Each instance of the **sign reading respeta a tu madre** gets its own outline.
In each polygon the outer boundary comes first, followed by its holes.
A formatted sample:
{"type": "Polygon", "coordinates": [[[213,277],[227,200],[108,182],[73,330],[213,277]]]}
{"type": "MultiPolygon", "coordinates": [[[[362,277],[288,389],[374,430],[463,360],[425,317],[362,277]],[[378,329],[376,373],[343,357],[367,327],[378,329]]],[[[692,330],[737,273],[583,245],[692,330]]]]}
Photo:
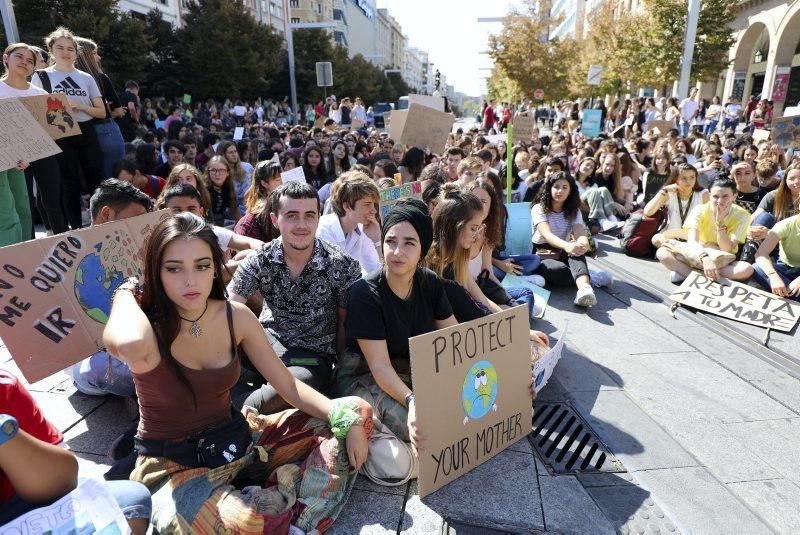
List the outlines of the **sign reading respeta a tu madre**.
{"type": "Polygon", "coordinates": [[[412,381],[414,389],[417,421],[426,439],[425,450],[419,453],[419,493],[422,498],[468,472],[499,453],[531,432],[531,402],[529,391],[531,372],[528,307],[524,305],[452,327],[412,338],[410,342],[412,381]]]}
{"type": "Polygon", "coordinates": [[[668,296],[673,300],[687,306],[745,323],[775,330],[789,332],[800,317],[800,304],[784,299],[773,294],[747,285],[725,279],[715,281],[694,270],[674,293],[668,296]]]}

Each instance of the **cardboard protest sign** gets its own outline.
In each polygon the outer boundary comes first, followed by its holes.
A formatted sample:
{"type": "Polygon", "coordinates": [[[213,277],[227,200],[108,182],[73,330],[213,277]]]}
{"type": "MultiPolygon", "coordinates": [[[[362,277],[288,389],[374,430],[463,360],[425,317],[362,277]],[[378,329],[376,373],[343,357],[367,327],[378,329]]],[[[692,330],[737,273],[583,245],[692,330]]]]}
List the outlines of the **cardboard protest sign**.
{"type": "Polygon", "coordinates": [[[660,136],[665,136],[674,126],[674,122],[665,120],[650,120],[648,123],[648,129],[650,130],[657,131],[660,136]]]}
{"type": "Polygon", "coordinates": [[[53,140],[81,134],[81,131],[76,118],[66,96],[62,94],[49,94],[18,98],[20,101],[53,140]]]}
{"type": "Polygon", "coordinates": [[[511,273],[507,273],[502,280],[501,285],[506,288],[515,287],[521,287],[530,289],[534,295],[534,306],[536,306],[542,311],[533,317],[539,318],[543,317],[551,292],[548,290],[530,282],[525,278],[511,273]]]}
{"type": "Polygon", "coordinates": [[[517,115],[513,117],[512,143],[516,143],[522,141],[528,143],[532,139],[535,126],[535,118],[531,115],[517,115]]]}
{"type": "Polygon", "coordinates": [[[532,249],[532,221],[530,203],[512,203],[505,205],[507,210],[508,216],[505,238],[505,253],[509,255],[530,254],[532,249]]]}
{"type": "Polygon", "coordinates": [[[496,144],[500,142],[503,142],[507,140],[507,136],[504,134],[496,134],[492,135],[489,135],[483,136],[487,141],[488,143],[492,143],[496,144]]]}
{"type": "Polygon", "coordinates": [[[365,122],[361,120],[357,119],[352,119],[351,125],[351,129],[354,130],[359,130],[365,127],[365,122]]]}
{"type": "Polygon", "coordinates": [[[291,182],[298,182],[307,183],[305,175],[302,167],[296,167],[288,171],[281,172],[281,179],[282,183],[291,182]]]}
{"type": "Polygon", "coordinates": [[[440,153],[444,150],[446,142],[456,118],[451,114],[438,111],[428,107],[417,104],[411,104],[408,110],[402,110],[406,113],[392,112],[390,125],[392,138],[397,142],[402,143],[410,147],[429,148],[432,153],[440,153]],[[396,123],[396,118],[401,119],[396,123]]]}
{"type": "Polygon", "coordinates": [[[408,183],[385,189],[380,191],[380,212],[381,218],[385,217],[391,207],[401,199],[414,197],[420,199],[422,198],[422,182],[410,182],[408,183]]]}
{"type": "Polygon", "coordinates": [[[125,516],[103,480],[85,478],[80,481],[78,487],[62,498],[49,505],[42,505],[2,526],[4,534],[13,535],[19,534],[34,535],[46,534],[50,535],[71,534],[121,534],[130,532],[125,516]]]}
{"type": "Polygon", "coordinates": [[[581,128],[581,132],[588,137],[594,137],[599,136],[601,129],[602,110],[586,109],[583,112],[583,118],[581,128]]]}
{"type": "Polygon", "coordinates": [[[437,96],[413,94],[408,97],[409,106],[412,104],[417,104],[431,108],[441,112],[445,112],[445,107],[444,98],[437,96]]]}
{"type": "Polygon", "coordinates": [[[236,141],[243,139],[244,131],[244,127],[235,127],[233,136],[233,140],[238,140],[236,141]]]}
{"type": "Polygon", "coordinates": [[[754,143],[758,143],[762,141],[770,140],[771,131],[764,129],[754,129],[752,136],[754,143]]]}
{"type": "Polygon", "coordinates": [[[705,311],[744,323],[786,332],[791,331],[800,316],[800,304],[744,284],[723,279],[718,282],[708,278],[703,274],[694,270],[674,293],[669,296],[672,300],[687,306],[705,311]]]}
{"type": "Polygon", "coordinates": [[[184,94],[183,96],[183,100],[184,104],[191,104],[192,100],[192,96],[189,94],[184,94]]]}
{"type": "Polygon", "coordinates": [[[800,149],[800,115],[784,117],[773,120],[772,132],[774,142],[785,150],[791,149],[800,149]]]}
{"type": "Polygon", "coordinates": [[[561,357],[563,350],[566,335],[568,328],[568,322],[565,322],[561,336],[555,346],[547,351],[547,353],[537,360],[533,366],[533,372],[535,389],[538,394],[546,384],[553,373],[557,364],[561,357]]]}
{"type": "Polygon", "coordinates": [[[408,114],[408,110],[392,110],[389,115],[389,124],[390,136],[397,143],[405,125],[408,114]]]}
{"type": "Polygon", "coordinates": [[[142,275],[142,247],[157,223],[171,214],[167,209],[157,212],[10,246],[0,249],[0,335],[26,379],[33,383],[69,366],[103,348],[102,333],[110,312],[113,291],[127,278],[142,275]]]}
{"type": "Polygon", "coordinates": [[[0,100],[0,172],[13,168],[21,161],[30,162],[62,152],[52,139],[22,103],[16,98],[6,98],[0,100]]]}
{"type": "Polygon", "coordinates": [[[419,457],[419,496],[423,497],[470,471],[531,432],[531,400],[529,396],[531,369],[528,310],[526,306],[519,306],[498,313],[410,339],[411,369],[418,425],[427,438],[426,449],[419,457]]]}

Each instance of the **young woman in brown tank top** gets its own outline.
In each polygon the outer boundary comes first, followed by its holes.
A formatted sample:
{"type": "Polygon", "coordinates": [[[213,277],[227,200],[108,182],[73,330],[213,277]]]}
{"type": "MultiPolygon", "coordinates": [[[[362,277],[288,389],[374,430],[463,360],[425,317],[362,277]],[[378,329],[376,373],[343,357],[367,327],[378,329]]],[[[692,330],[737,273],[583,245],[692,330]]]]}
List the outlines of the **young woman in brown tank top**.
{"type": "Polygon", "coordinates": [[[141,417],[135,444],[139,455],[131,478],[145,483],[153,494],[153,524],[161,532],[215,532],[220,525],[234,533],[284,533],[293,523],[305,531],[326,529],[338,515],[367,456],[372,413],[368,404],[355,396],[333,401],[294,378],[274,353],[257,318],[246,306],[228,301],[221,275],[223,260],[212,229],[200,218],[188,212],[170,217],[155,228],[146,245],[143,288],[129,279],[114,294],[112,310],[103,336],[108,352],[127,363],[135,379],[141,417]],[[260,415],[246,406],[243,415],[232,411],[230,390],[238,379],[240,368],[239,347],[246,352],[255,367],[291,405],[298,408],[273,415],[260,415]],[[240,492],[231,482],[245,476],[268,488],[240,492]]]}

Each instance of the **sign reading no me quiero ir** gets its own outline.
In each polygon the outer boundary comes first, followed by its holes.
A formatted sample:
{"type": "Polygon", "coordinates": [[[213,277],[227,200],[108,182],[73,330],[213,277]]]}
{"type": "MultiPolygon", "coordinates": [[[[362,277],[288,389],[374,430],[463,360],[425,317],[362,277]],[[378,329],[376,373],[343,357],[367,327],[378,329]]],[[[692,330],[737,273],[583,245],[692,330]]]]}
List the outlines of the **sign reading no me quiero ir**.
{"type": "Polygon", "coordinates": [[[426,450],[419,453],[419,495],[423,497],[472,470],[531,432],[531,402],[529,391],[531,372],[528,308],[523,305],[452,327],[412,338],[410,342],[412,376],[415,398],[417,421],[426,439],[426,450]]]}

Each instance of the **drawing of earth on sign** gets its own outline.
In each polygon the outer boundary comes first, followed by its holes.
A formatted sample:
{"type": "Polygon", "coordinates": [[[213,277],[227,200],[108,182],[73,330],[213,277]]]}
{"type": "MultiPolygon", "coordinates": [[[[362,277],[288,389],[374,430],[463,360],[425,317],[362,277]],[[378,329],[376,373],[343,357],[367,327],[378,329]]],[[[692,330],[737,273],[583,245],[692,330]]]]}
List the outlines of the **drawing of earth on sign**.
{"type": "Polygon", "coordinates": [[[466,415],[463,421],[465,426],[469,420],[476,420],[482,418],[491,411],[497,411],[496,399],[498,392],[497,372],[491,363],[484,361],[479,361],[468,370],[462,388],[462,407],[466,415]]]}
{"type": "Polygon", "coordinates": [[[46,119],[47,123],[58,128],[62,133],[73,127],[73,122],[72,118],[67,111],[63,103],[58,98],[47,98],[47,106],[46,119]]]}
{"type": "Polygon", "coordinates": [[[140,275],[140,270],[135,261],[136,255],[135,246],[127,234],[118,231],[106,237],[106,241],[95,244],[93,252],[86,255],[80,262],[76,270],[74,284],[74,292],[81,307],[90,318],[102,324],[107,323],[111,308],[111,303],[114,290],[127,278],[131,276],[140,275]]]}

